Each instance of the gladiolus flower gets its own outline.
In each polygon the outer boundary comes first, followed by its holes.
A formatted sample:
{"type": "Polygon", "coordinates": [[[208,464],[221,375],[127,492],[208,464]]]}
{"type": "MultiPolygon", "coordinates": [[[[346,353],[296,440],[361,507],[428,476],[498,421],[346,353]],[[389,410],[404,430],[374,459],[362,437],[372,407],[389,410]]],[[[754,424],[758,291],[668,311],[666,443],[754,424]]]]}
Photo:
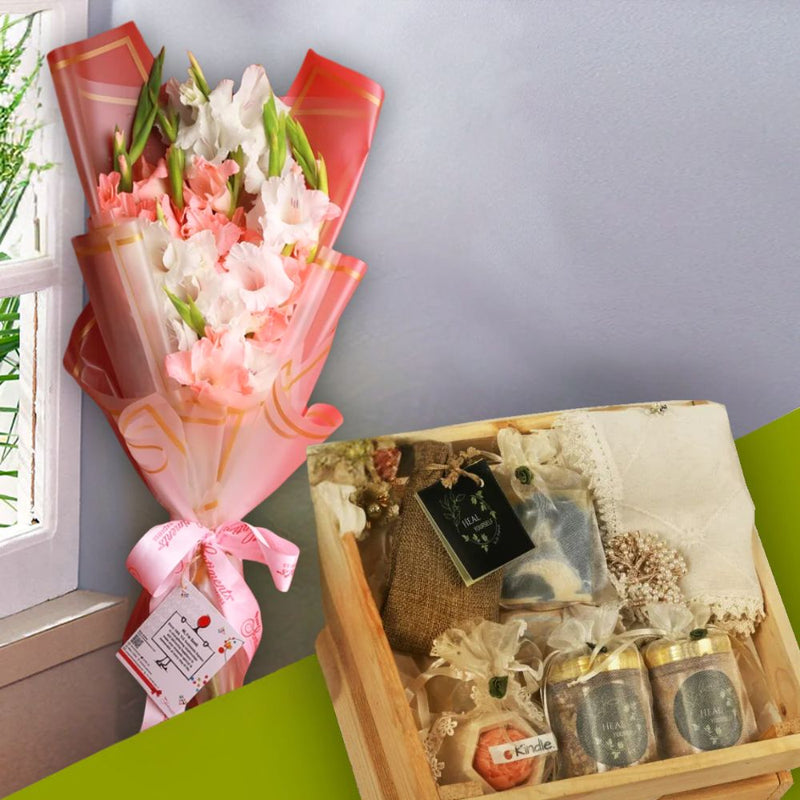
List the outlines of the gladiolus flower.
{"type": "Polygon", "coordinates": [[[278,251],[288,244],[295,244],[302,250],[309,250],[317,244],[320,227],[324,221],[338,216],[342,212],[323,191],[307,189],[301,169],[295,165],[281,177],[270,178],[262,185],[260,197],[250,217],[256,216],[261,227],[264,240],[269,246],[278,251]]]}
{"type": "Polygon", "coordinates": [[[196,341],[189,350],[172,353],[166,357],[167,374],[181,384],[189,387],[197,394],[199,399],[225,406],[240,406],[244,397],[253,393],[250,373],[245,364],[245,350],[244,341],[229,330],[215,331],[209,327],[206,331],[206,336],[196,341]]]}
{"type": "Polygon", "coordinates": [[[295,285],[287,274],[285,262],[288,260],[264,246],[257,246],[249,243],[241,242],[232,247],[223,264],[231,280],[230,285],[232,289],[236,289],[248,311],[256,313],[278,306],[289,297],[295,285]]]}
{"type": "Polygon", "coordinates": [[[209,207],[215,212],[228,213],[231,205],[231,194],[227,179],[239,171],[238,165],[231,158],[218,165],[210,162],[201,156],[194,156],[186,172],[186,178],[187,188],[184,193],[185,202],[188,206],[197,210],[209,207]]]}

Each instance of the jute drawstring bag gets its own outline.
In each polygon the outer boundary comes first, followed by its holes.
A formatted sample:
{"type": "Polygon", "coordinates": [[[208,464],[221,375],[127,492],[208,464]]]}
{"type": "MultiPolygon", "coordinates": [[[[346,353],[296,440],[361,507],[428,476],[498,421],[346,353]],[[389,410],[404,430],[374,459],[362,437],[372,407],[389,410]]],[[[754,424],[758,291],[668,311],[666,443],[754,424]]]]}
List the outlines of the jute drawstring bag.
{"type": "Polygon", "coordinates": [[[392,548],[388,591],[382,612],[383,624],[392,649],[410,653],[429,654],[434,639],[456,623],[475,618],[498,621],[502,574],[500,570],[467,587],[415,496],[416,492],[433,484],[442,477],[442,472],[429,467],[434,464],[445,464],[452,454],[449,444],[433,441],[423,441],[411,445],[413,464],[392,548]]]}

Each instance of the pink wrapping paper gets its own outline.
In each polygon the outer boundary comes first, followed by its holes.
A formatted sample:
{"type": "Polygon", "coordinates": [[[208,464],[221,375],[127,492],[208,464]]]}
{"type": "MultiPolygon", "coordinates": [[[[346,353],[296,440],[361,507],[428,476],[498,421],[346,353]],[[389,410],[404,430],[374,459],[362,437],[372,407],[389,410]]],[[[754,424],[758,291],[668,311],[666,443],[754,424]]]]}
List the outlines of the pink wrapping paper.
{"type": "MultiPolygon", "coordinates": [[[[66,369],[101,408],[139,474],[172,519],[196,522],[210,530],[241,519],[275,490],[304,462],[306,446],[325,440],[341,423],[341,414],[331,405],[307,403],[331,347],[338,320],[367,268],[361,261],[330,250],[356,190],[376,125],[383,94],[379,85],[309,51],[286,99],[305,128],[313,149],[323,153],[328,167],[331,199],[342,208],[342,215],[324,226],[320,247],[279,350],[280,371],[265,401],[239,407],[225,407],[202,401],[166,376],[164,358],[170,350],[139,220],[128,220],[110,227],[94,227],[72,240],[91,300],[76,322],[64,359],[66,369]]],[[[129,23],[99,36],[54,50],[48,57],[70,142],[93,218],[97,217],[97,174],[111,170],[111,141],[115,125],[130,126],[138,93],[153,60],[134,23],[129,23]]],[[[213,696],[241,685],[252,654],[238,652],[201,696],[213,696]]],[[[186,566],[189,578],[220,608],[219,590],[209,576],[210,561],[199,541],[196,554],[186,566]]],[[[154,603],[145,591],[131,618],[126,637],[139,625],[154,603]]],[[[151,138],[149,158],[157,157],[160,143],[151,138]]],[[[231,553],[228,560],[241,572],[241,562],[231,553]]]]}

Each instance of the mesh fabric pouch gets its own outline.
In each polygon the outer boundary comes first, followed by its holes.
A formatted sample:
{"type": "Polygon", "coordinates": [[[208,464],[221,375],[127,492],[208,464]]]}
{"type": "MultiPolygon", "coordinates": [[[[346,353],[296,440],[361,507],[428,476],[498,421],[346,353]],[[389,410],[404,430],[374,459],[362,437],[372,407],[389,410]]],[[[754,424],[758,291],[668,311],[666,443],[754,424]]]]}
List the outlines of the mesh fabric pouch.
{"type": "Polygon", "coordinates": [[[591,603],[602,602],[612,595],[602,542],[588,481],[583,475],[565,465],[561,457],[557,432],[543,430],[524,435],[513,429],[502,429],[496,438],[503,462],[492,470],[535,546],[535,551],[505,568],[501,603],[506,607],[554,606],[576,602],[591,603]]]}

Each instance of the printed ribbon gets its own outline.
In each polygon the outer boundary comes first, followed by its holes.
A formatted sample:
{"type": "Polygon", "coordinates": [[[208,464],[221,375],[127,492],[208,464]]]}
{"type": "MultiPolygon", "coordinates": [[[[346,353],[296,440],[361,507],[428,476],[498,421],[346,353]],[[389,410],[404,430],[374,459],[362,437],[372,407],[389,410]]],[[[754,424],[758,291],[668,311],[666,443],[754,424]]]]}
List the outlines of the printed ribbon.
{"type": "MultiPolygon", "coordinates": [[[[240,572],[227,556],[258,562],[268,566],[277,590],[284,592],[289,590],[300,550],[296,545],[266,529],[252,526],[244,522],[229,522],[210,530],[199,522],[178,520],[153,527],[135,545],[126,562],[127,569],[151,596],[150,611],[154,610],[167,594],[183,582],[192,563],[198,557],[202,558],[215,593],[219,610],[244,640],[243,650],[250,664],[261,638],[262,626],[258,603],[240,572]]],[[[143,729],[164,719],[164,713],[148,698],[143,729]]]]}

